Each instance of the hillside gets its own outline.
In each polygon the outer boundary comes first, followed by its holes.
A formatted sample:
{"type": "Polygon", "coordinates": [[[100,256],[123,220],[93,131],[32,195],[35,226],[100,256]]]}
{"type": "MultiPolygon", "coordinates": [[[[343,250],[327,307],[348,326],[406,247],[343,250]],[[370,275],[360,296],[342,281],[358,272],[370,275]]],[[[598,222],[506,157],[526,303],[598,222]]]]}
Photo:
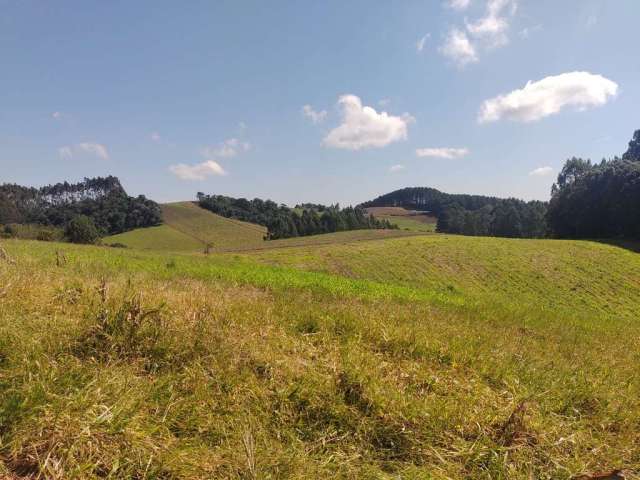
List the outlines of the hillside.
{"type": "Polygon", "coordinates": [[[245,254],[173,255],[135,250],[11,240],[1,242],[6,253],[0,263],[0,477],[95,478],[157,478],[450,478],[568,479],[579,473],[640,466],[640,380],[637,375],[640,296],[640,256],[619,247],[583,241],[517,240],[431,235],[327,245],[285,247],[245,254]]]}
{"type": "Polygon", "coordinates": [[[387,220],[391,223],[397,225],[400,229],[415,232],[423,232],[427,233],[435,231],[437,220],[436,216],[406,209],[402,207],[369,207],[365,211],[379,219],[387,220]]]}
{"type": "Polygon", "coordinates": [[[126,233],[105,238],[104,243],[120,243],[132,248],[150,250],[179,251],[189,251],[196,252],[203,251],[206,244],[211,244],[213,250],[220,250],[257,247],[264,243],[263,238],[267,230],[261,226],[222,217],[201,208],[192,202],[178,202],[161,205],[163,225],[152,229],[139,229],[126,233]]]}
{"type": "Polygon", "coordinates": [[[212,251],[236,251],[259,250],[300,245],[340,244],[347,242],[373,240],[400,237],[425,231],[425,227],[407,229],[411,231],[365,229],[276,240],[263,241],[267,229],[261,226],[237,220],[225,218],[203,209],[193,202],[179,202],[161,205],[164,224],[158,227],[140,229],[104,238],[104,244],[119,243],[135,249],[174,252],[184,252],[201,253],[208,242],[212,245],[212,251]]]}
{"type": "Polygon", "coordinates": [[[380,209],[399,208],[426,212],[437,219],[437,231],[444,233],[480,236],[515,238],[543,238],[548,236],[549,230],[546,217],[548,203],[536,200],[526,201],[513,198],[501,198],[478,195],[445,193],[429,187],[408,187],[385,194],[360,205],[359,207],[380,209]]]}

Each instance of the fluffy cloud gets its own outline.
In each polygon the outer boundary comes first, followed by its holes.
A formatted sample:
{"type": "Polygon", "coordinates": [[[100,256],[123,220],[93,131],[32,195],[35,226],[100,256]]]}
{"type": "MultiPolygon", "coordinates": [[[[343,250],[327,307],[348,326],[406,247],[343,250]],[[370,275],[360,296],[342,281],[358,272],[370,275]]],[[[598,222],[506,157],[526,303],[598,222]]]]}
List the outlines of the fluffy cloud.
{"type": "Polygon", "coordinates": [[[302,111],[303,115],[311,120],[315,125],[324,121],[327,115],[327,111],[325,110],[319,111],[315,111],[312,106],[307,104],[303,106],[302,111]]]}
{"type": "Polygon", "coordinates": [[[228,158],[234,157],[241,153],[248,151],[251,147],[249,142],[242,141],[237,138],[231,138],[226,140],[217,146],[209,146],[205,147],[201,150],[201,154],[206,158],[213,158],[217,157],[228,158]]]}
{"type": "Polygon", "coordinates": [[[504,118],[511,120],[525,122],[535,121],[560,112],[563,108],[572,107],[581,110],[606,104],[608,100],[616,95],[618,90],[618,84],[600,75],[596,75],[586,72],[571,72],[554,76],[550,76],[535,82],[529,81],[524,88],[487,100],[482,104],[478,116],[479,123],[493,122],[504,118]]]}
{"type": "MultiPolygon", "coordinates": [[[[454,27],[449,31],[439,50],[441,54],[452,60],[461,67],[479,60],[479,51],[494,48],[505,45],[509,42],[508,33],[510,26],[510,19],[515,14],[517,7],[516,0],[487,0],[484,16],[470,22],[465,19],[465,29],[454,27]]],[[[461,10],[467,7],[469,2],[450,0],[449,6],[461,10]],[[459,4],[458,8],[453,4],[459,4]]]]}
{"type": "Polygon", "coordinates": [[[447,5],[448,6],[453,9],[458,10],[464,10],[468,8],[471,2],[471,0],[448,0],[447,5]]]}
{"type": "Polygon", "coordinates": [[[553,173],[553,168],[549,166],[543,166],[545,167],[540,167],[533,170],[529,172],[529,176],[533,176],[542,177],[550,175],[553,173]]]}
{"type": "Polygon", "coordinates": [[[488,0],[486,10],[485,16],[474,22],[466,24],[467,29],[471,35],[483,42],[489,47],[496,47],[506,45],[509,40],[507,34],[509,27],[509,17],[515,13],[518,4],[513,0],[488,0]]]}
{"type": "Polygon", "coordinates": [[[454,27],[449,32],[445,40],[444,44],[439,47],[439,52],[443,55],[462,67],[470,63],[477,62],[478,58],[474,45],[470,42],[468,37],[464,31],[454,27]]]}
{"type": "Polygon", "coordinates": [[[204,180],[208,177],[213,176],[223,176],[228,174],[215,158],[229,158],[234,157],[240,153],[248,151],[251,147],[249,143],[236,138],[230,138],[216,146],[208,146],[201,149],[200,154],[205,159],[202,163],[190,164],[180,163],[169,166],[169,171],[182,180],[195,181],[204,180]]]}
{"type": "Polygon", "coordinates": [[[96,143],[85,142],[70,146],[64,146],[59,148],[58,151],[59,156],[63,159],[68,160],[79,154],[88,154],[106,160],[110,159],[106,146],[96,143]]]}
{"type": "Polygon", "coordinates": [[[396,164],[397,165],[393,165],[389,168],[389,172],[391,173],[395,173],[401,171],[405,169],[404,165],[396,164]]]}
{"type": "Polygon", "coordinates": [[[197,181],[205,179],[210,176],[221,176],[226,175],[226,171],[215,160],[208,160],[198,164],[190,165],[182,163],[170,166],[168,170],[181,180],[197,181]]]}
{"type": "Polygon", "coordinates": [[[415,154],[419,157],[432,157],[450,159],[460,158],[465,156],[469,154],[469,150],[465,148],[437,147],[439,148],[425,148],[417,149],[415,154]]]}
{"type": "Polygon", "coordinates": [[[401,140],[406,140],[407,136],[408,124],[415,120],[407,113],[401,116],[394,116],[384,112],[379,113],[373,108],[369,106],[363,106],[360,98],[354,95],[344,95],[339,98],[338,104],[342,111],[342,123],[328,133],[324,140],[324,145],[328,147],[355,150],[366,148],[380,148],[401,140]]]}
{"type": "Polygon", "coordinates": [[[427,40],[431,36],[430,33],[427,33],[416,42],[416,49],[418,53],[422,52],[424,50],[425,44],[427,40]]]}

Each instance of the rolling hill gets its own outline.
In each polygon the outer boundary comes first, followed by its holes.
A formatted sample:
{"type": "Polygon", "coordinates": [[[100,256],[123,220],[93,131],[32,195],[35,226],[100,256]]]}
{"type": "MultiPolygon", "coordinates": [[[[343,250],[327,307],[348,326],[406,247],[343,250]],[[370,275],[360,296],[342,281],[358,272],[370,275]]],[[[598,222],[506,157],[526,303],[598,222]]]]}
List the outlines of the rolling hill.
{"type": "Polygon", "coordinates": [[[522,240],[433,235],[299,246],[204,256],[17,240],[4,240],[0,268],[0,476],[11,478],[328,478],[450,478],[569,479],[581,473],[640,466],[640,380],[636,372],[639,357],[640,255],[619,247],[585,241],[522,240]]]}
{"type": "Polygon", "coordinates": [[[213,251],[258,247],[264,243],[263,237],[266,233],[266,228],[253,224],[225,218],[203,209],[192,202],[178,202],[161,205],[163,225],[152,228],[139,229],[105,238],[104,244],[119,243],[132,248],[150,250],[194,252],[202,251],[209,243],[213,251]]]}
{"type": "Polygon", "coordinates": [[[179,202],[160,205],[164,222],[161,226],[133,230],[125,233],[107,237],[102,241],[106,244],[121,244],[134,249],[171,252],[198,253],[202,252],[207,244],[211,244],[211,251],[221,252],[259,250],[302,245],[340,244],[360,241],[375,240],[407,236],[433,230],[426,224],[409,220],[410,226],[404,230],[356,230],[276,240],[263,241],[267,229],[263,226],[223,217],[201,208],[194,202],[179,202]]]}
{"type": "Polygon", "coordinates": [[[369,207],[365,211],[379,219],[387,220],[393,224],[397,225],[400,229],[408,231],[429,233],[435,231],[437,220],[436,216],[406,209],[402,207],[369,207]]]}

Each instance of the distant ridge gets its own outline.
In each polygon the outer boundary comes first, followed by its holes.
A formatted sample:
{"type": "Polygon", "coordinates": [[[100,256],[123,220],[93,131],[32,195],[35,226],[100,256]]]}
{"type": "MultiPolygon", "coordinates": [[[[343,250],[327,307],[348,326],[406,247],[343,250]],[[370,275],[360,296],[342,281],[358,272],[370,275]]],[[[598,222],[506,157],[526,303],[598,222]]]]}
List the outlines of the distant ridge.
{"type": "Polygon", "coordinates": [[[457,204],[466,210],[476,210],[488,205],[493,205],[501,200],[497,197],[477,195],[461,194],[449,194],[430,187],[406,187],[380,196],[370,201],[364,202],[359,206],[363,208],[380,207],[400,207],[410,210],[428,211],[437,217],[443,213],[446,208],[452,204],[457,204]]]}

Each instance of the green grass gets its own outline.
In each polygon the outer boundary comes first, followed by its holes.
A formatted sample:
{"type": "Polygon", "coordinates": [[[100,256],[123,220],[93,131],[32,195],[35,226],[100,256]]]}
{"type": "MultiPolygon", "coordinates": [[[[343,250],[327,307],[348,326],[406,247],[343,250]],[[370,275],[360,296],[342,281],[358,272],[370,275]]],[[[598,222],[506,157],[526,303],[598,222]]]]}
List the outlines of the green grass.
{"type": "Polygon", "coordinates": [[[387,220],[393,224],[397,225],[400,229],[414,232],[431,233],[435,232],[437,221],[435,217],[424,214],[414,215],[412,212],[401,207],[371,207],[367,209],[367,212],[373,215],[378,219],[387,220]]]}
{"type": "Polygon", "coordinates": [[[190,236],[185,234],[166,224],[159,226],[139,229],[107,237],[102,241],[106,244],[120,243],[125,245],[130,248],[145,250],[168,251],[177,252],[186,251],[184,252],[202,251],[204,246],[202,242],[190,236]]]}
{"type": "Polygon", "coordinates": [[[162,205],[162,209],[164,224],[158,227],[139,229],[103,238],[104,244],[120,243],[134,249],[173,252],[186,252],[201,253],[208,242],[212,245],[212,251],[221,252],[260,250],[306,245],[341,244],[357,241],[376,240],[404,236],[430,230],[413,229],[411,232],[391,230],[359,230],[270,241],[263,241],[266,231],[265,227],[222,217],[201,208],[192,202],[180,202],[162,205]]]}
{"type": "Polygon", "coordinates": [[[266,227],[219,216],[200,207],[194,202],[179,202],[162,205],[163,218],[166,223],[176,229],[206,243],[211,243],[213,247],[223,249],[256,246],[264,243],[263,237],[266,233],[266,227]]]}
{"type": "Polygon", "coordinates": [[[105,238],[103,243],[121,243],[135,249],[184,252],[188,251],[201,252],[207,244],[212,244],[212,251],[222,251],[232,249],[243,249],[259,247],[264,243],[263,238],[266,233],[266,229],[258,225],[225,218],[201,208],[193,202],[179,202],[161,205],[164,225],[158,227],[139,229],[105,238]]]}
{"type": "Polygon", "coordinates": [[[397,225],[400,229],[415,232],[434,233],[436,227],[436,223],[429,223],[415,219],[410,216],[382,215],[377,215],[376,218],[381,219],[385,219],[393,224],[397,225]]]}
{"type": "Polygon", "coordinates": [[[197,255],[11,240],[1,242],[12,262],[0,258],[0,476],[43,478],[251,478],[568,479],[578,473],[640,466],[640,396],[639,359],[640,257],[626,249],[588,242],[499,239],[430,235],[278,248],[266,252],[197,255]]]}
{"type": "Polygon", "coordinates": [[[366,230],[355,230],[314,235],[268,241],[256,248],[240,249],[238,250],[263,250],[268,251],[276,249],[300,246],[342,245],[368,241],[383,240],[393,238],[413,236],[417,233],[395,230],[366,230]]]}
{"type": "Polygon", "coordinates": [[[358,244],[337,245],[266,251],[252,254],[251,258],[267,264],[287,266],[302,270],[330,273],[356,279],[368,279],[386,284],[390,283],[425,290],[456,293],[485,304],[519,307],[561,315],[592,314],[619,317],[635,317],[640,308],[640,257],[632,251],[609,245],[585,241],[504,239],[442,235],[433,235],[358,244]]]}

